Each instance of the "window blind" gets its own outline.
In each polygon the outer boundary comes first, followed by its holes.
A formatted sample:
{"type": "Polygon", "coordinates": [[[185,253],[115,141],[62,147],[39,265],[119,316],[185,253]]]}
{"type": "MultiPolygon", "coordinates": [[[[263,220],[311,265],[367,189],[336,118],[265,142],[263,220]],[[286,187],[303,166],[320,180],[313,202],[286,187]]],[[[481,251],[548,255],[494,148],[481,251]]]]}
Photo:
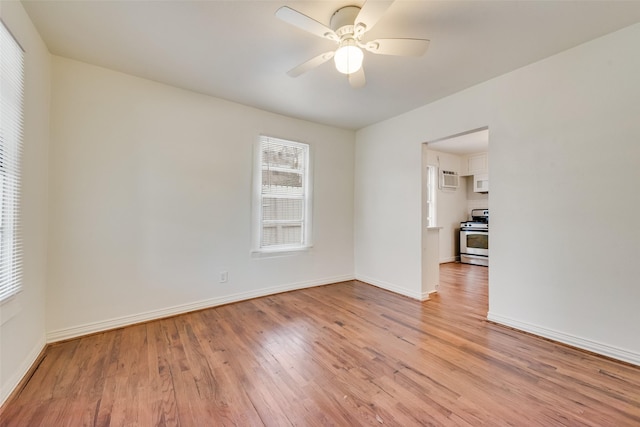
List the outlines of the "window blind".
{"type": "Polygon", "coordinates": [[[20,226],[20,166],[22,150],[23,128],[24,66],[24,52],[4,24],[0,20],[0,199],[0,302],[19,292],[21,287],[22,269],[22,248],[20,226]]]}
{"type": "Polygon", "coordinates": [[[260,165],[261,169],[260,214],[260,248],[270,248],[304,246],[307,240],[306,229],[308,218],[308,145],[265,136],[261,136],[260,141],[261,158],[260,165]]]}

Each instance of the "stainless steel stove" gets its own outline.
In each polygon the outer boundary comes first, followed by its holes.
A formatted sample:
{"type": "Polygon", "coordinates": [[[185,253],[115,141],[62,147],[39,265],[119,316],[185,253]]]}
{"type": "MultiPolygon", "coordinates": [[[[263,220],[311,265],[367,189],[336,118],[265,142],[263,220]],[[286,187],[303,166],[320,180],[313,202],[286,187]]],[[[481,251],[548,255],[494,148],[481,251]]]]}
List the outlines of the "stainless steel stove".
{"type": "Polygon", "coordinates": [[[489,266],[489,213],[488,209],[475,209],[471,211],[472,220],[461,222],[460,229],[460,262],[465,263],[485,266],[489,266]]]}

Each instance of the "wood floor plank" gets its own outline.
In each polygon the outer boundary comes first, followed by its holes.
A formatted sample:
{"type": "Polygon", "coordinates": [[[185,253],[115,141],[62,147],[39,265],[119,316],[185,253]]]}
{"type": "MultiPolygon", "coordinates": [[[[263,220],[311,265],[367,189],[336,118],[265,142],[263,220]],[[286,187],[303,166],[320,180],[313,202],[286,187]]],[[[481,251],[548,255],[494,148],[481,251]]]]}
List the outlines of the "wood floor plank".
{"type": "Polygon", "coordinates": [[[271,426],[383,426],[556,426],[640,426],[640,368],[486,322],[488,268],[459,264],[446,264],[442,265],[440,290],[430,301],[420,302],[356,281],[300,290],[237,303],[93,335],[49,346],[29,381],[1,411],[0,426],[271,426]]]}

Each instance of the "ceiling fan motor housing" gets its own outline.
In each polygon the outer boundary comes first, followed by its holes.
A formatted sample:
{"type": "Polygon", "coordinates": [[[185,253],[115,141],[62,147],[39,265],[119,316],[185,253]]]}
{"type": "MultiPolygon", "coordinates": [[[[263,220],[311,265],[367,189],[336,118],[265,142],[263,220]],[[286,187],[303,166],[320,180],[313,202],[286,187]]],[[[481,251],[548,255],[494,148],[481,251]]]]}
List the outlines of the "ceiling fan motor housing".
{"type": "Polygon", "coordinates": [[[331,17],[330,24],[331,29],[342,39],[346,36],[353,38],[354,33],[354,26],[355,20],[359,13],[361,8],[357,6],[347,6],[337,10],[331,17]]]}

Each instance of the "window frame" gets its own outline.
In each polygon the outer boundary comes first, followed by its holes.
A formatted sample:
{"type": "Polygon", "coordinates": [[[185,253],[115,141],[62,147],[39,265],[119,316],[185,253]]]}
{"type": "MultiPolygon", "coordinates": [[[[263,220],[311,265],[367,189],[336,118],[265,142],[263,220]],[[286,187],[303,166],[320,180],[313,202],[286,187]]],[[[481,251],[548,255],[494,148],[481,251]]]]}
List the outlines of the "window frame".
{"type": "Polygon", "coordinates": [[[426,170],[426,186],[425,190],[426,220],[426,227],[437,227],[437,206],[438,184],[438,167],[434,165],[427,165],[426,170]]]}
{"type": "MultiPolygon", "coordinates": [[[[252,224],[253,222],[252,241],[252,254],[279,254],[309,250],[312,246],[312,168],[311,164],[312,154],[311,146],[306,143],[268,136],[260,135],[255,145],[254,166],[252,224]],[[301,243],[263,246],[263,226],[265,221],[284,224],[288,221],[264,220],[264,198],[274,197],[273,194],[263,194],[263,187],[263,165],[263,146],[267,143],[275,143],[304,150],[304,158],[305,166],[302,173],[303,205],[302,210],[301,243]]],[[[284,196],[275,196],[279,198],[288,198],[284,196]]],[[[291,219],[290,223],[296,222],[291,219]]]]}

